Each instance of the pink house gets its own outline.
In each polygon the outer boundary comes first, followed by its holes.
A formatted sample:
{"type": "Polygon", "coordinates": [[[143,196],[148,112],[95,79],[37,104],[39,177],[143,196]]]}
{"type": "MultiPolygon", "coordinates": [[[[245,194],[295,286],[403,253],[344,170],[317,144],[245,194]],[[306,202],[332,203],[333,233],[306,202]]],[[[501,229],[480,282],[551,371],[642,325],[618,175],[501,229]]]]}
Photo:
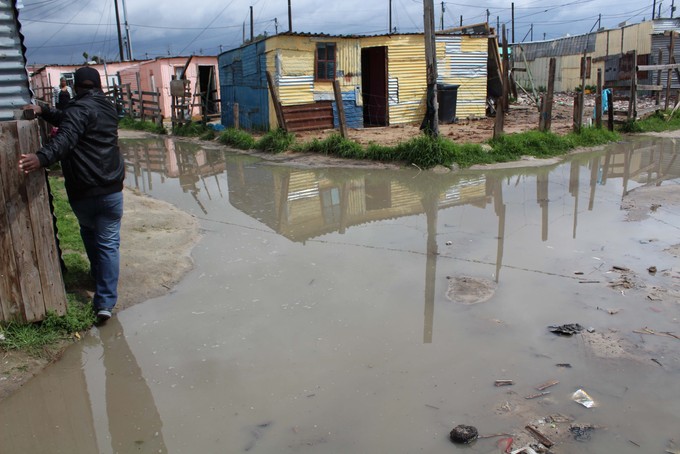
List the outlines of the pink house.
{"type": "MultiPolygon", "coordinates": [[[[137,73],[141,84],[141,90],[152,92],[160,91],[161,114],[166,118],[171,118],[172,99],[171,88],[171,80],[182,78],[182,73],[186,67],[186,78],[192,95],[199,93],[208,93],[208,114],[215,114],[219,112],[219,96],[218,89],[219,85],[217,60],[217,56],[194,56],[190,57],[169,57],[140,62],[134,67],[130,67],[120,71],[120,78],[121,84],[130,84],[133,90],[138,90],[137,83],[137,73]]],[[[194,104],[200,104],[201,100],[197,97],[191,96],[195,99],[188,101],[194,104]]],[[[192,112],[194,116],[200,115],[200,109],[197,105],[192,112]]]]}
{"type": "MultiPolygon", "coordinates": [[[[186,78],[193,98],[187,102],[197,104],[193,111],[194,117],[202,114],[199,105],[201,100],[193,95],[197,93],[208,93],[208,114],[219,114],[219,75],[216,56],[194,56],[190,57],[170,57],[141,61],[119,62],[89,65],[98,70],[102,78],[102,87],[106,90],[128,83],[133,91],[139,91],[138,80],[142,91],[161,92],[159,101],[162,116],[167,119],[171,118],[172,101],[171,82],[173,78],[180,79],[186,66],[186,78]]],[[[74,71],[83,65],[51,65],[53,66],[29,67],[31,88],[37,98],[50,102],[53,88],[59,85],[60,78],[64,76],[72,86],[74,71]]]]}

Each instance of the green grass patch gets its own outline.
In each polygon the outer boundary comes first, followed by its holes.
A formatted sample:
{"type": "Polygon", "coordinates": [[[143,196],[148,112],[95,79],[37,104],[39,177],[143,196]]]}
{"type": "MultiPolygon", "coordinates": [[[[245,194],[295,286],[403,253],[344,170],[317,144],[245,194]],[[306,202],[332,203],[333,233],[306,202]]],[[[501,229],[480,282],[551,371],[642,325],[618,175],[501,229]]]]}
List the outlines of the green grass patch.
{"type": "Polygon", "coordinates": [[[667,110],[668,111],[659,111],[652,115],[642,120],[636,121],[629,121],[621,126],[621,131],[628,133],[661,132],[680,129],[680,110],[671,115],[671,111],[667,110]]]}
{"type": "Polygon", "coordinates": [[[7,350],[22,350],[34,355],[41,355],[53,344],[60,340],[70,338],[73,333],[87,330],[95,323],[95,316],[91,305],[83,303],[74,296],[69,294],[67,305],[67,310],[65,316],[58,316],[52,312],[48,313],[42,322],[24,324],[11,322],[0,328],[4,336],[4,340],[0,341],[0,348],[7,350]]]}
{"type": "Polygon", "coordinates": [[[242,130],[233,128],[226,128],[219,136],[219,141],[224,144],[238,149],[247,150],[255,148],[256,141],[250,134],[242,130]]]}
{"type": "Polygon", "coordinates": [[[276,130],[270,131],[260,138],[255,144],[255,148],[264,151],[272,153],[279,153],[284,152],[289,149],[295,140],[294,134],[286,132],[282,129],[278,128],[276,130]]]}
{"type": "Polygon", "coordinates": [[[202,140],[213,140],[215,137],[215,131],[211,128],[201,123],[190,122],[182,125],[174,127],[172,131],[173,135],[177,136],[188,137],[198,137],[202,140]]]}
{"type": "Polygon", "coordinates": [[[150,121],[137,120],[130,117],[125,117],[120,120],[118,125],[120,129],[139,130],[159,134],[165,134],[167,133],[166,129],[162,126],[150,121]]]}

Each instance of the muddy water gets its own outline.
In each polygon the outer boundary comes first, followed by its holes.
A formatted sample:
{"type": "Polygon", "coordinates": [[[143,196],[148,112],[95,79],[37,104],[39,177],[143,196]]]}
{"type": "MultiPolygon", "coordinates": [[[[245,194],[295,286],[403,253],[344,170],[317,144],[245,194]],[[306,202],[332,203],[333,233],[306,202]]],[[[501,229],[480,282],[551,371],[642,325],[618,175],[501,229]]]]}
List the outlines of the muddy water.
{"type": "Polygon", "coordinates": [[[644,221],[628,222],[620,204],[625,193],[645,185],[678,186],[680,163],[673,141],[648,138],[571,158],[557,166],[435,174],[429,172],[288,167],[169,140],[127,140],[128,185],[178,206],[200,218],[205,235],[193,252],[196,268],[168,295],[125,310],[66,353],[65,357],[1,405],[2,452],[16,452],[327,453],[498,452],[499,433],[515,434],[515,449],[529,439],[523,429],[530,422],[555,441],[554,453],[652,453],[667,450],[671,439],[680,440],[680,341],[670,336],[633,333],[641,328],[680,333],[678,258],[663,250],[679,243],[680,213],[671,207],[659,206],[644,221]],[[473,424],[485,438],[464,449],[453,445],[447,435],[457,424],[473,424]],[[568,432],[569,423],[545,423],[543,418],[555,414],[596,427],[587,441],[575,441],[568,432]],[[594,332],[564,338],[548,332],[547,325],[580,323],[594,332]],[[570,399],[576,390],[585,389],[597,405],[587,409],[570,399]],[[548,380],[559,380],[544,397],[525,399],[548,380]],[[494,387],[498,379],[513,380],[513,386],[494,387]],[[652,265],[659,270],[653,277],[646,270],[652,265]]]}

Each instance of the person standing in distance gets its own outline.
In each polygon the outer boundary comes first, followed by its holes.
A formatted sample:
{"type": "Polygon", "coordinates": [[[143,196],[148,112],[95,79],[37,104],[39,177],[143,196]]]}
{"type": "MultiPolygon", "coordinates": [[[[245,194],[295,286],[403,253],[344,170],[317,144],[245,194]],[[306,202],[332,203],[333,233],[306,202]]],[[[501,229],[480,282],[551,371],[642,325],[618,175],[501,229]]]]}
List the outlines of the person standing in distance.
{"type": "Polygon", "coordinates": [[[76,97],[61,110],[31,105],[23,107],[32,110],[50,123],[58,127],[57,135],[34,154],[21,154],[18,169],[26,174],[61,161],[68,199],[79,223],[81,236],[90,262],[91,272],[96,284],[93,305],[99,324],[110,318],[118,296],[120,229],[123,212],[124,161],[118,146],[118,119],[115,107],[102,93],[100,73],[92,67],[81,67],[75,73],[76,97]]]}
{"type": "Polygon", "coordinates": [[[71,87],[67,83],[66,77],[61,77],[59,87],[54,88],[53,92],[52,103],[52,107],[55,107],[56,109],[63,110],[68,102],[73,98],[73,93],[71,87]]]}

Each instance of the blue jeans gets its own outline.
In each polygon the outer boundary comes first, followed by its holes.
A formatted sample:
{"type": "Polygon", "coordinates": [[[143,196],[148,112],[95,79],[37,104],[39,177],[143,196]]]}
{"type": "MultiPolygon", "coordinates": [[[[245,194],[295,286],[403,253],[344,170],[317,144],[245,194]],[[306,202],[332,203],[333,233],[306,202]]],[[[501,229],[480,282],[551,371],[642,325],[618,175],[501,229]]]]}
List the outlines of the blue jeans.
{"type": "Polygon", "coordinates": [[[81,236],[90,262],[91,270],[96,286],[93,302],[94,310],[112,310],[117,301],[118,294],[117,290],[119,275],[120,255],[119,250],[121,221],[123,213],[123,192],[118,192],[111,194],[91,197],[69,202],[79,222],[81,236]]]}

